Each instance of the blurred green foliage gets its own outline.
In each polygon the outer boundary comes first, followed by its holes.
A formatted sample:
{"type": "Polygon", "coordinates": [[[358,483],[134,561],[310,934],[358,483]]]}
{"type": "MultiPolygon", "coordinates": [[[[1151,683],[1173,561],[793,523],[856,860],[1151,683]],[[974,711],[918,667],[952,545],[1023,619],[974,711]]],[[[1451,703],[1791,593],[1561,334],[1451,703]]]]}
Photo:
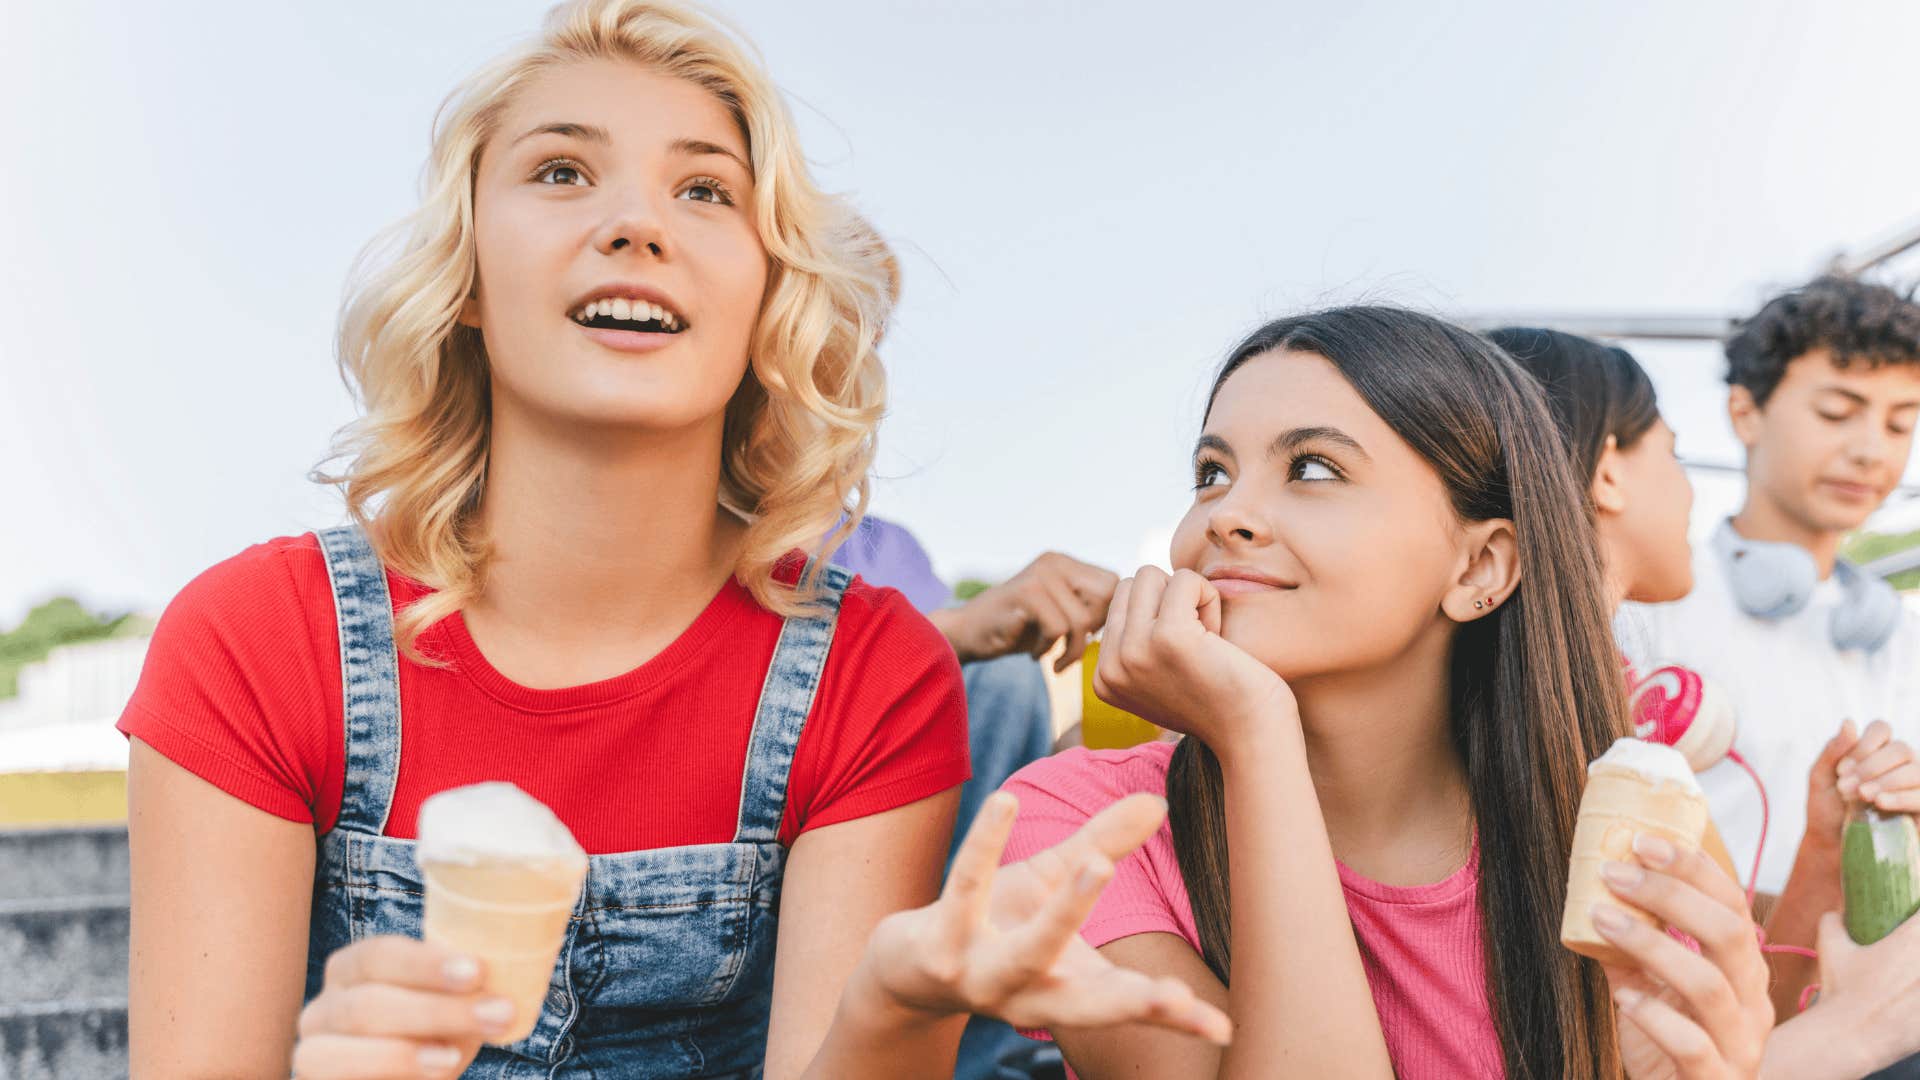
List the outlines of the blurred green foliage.
{"type": "Polygon", "coordinates": [[[17,692],[18,674],[25,665],[45,658],[54,648],[62,645],[113,638],[146,636],[152,632],[150,620],[129,614],[115,616],[99,615],[89,612],[74,598],[57,597],[31,610],[18,626],[0,634],[0,698],[13,697],[17,692]]]}
{"type": "MultiPolygon", "coordinates": [[[[1867,563],[1920,545],[1920,530],[1896,534],[1865,532],[1855,534],[1842,546],[1841,555],[1853,563],[1867,563]]],[[[1920,588],[1920,568],[1892,575],[1888,580],[1896,589],[1905,590],[1920,588]]]]}

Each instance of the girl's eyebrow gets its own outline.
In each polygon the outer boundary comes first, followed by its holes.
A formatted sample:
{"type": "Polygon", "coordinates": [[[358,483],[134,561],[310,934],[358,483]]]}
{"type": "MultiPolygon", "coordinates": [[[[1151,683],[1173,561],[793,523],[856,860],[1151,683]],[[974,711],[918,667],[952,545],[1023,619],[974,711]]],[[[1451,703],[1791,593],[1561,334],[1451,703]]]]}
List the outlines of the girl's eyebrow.
{"type": "Polygon", "coordinates": [[[611,136],[605,128],[594,125],[574,122],[553,122],[535,126],[514,139],[513,145],[542,134],[552,134],[581,139],[585,141],[603,144],[611,143],[611,136]]]}
{"type": "MultiPolygon", "coordinates": [[[[514,140],[513,145],[539,135],[550,134],[573,138],[608,146],[613,141],[607,128],[585,123],[564,121],[541,124],[525,132],[514,140]]],[[[706,140],[683,137],[672,142],[670,149],[676,153],[689,156],[717,155],[726,157],[738,164],[751,175],[752,168],[738,153],[726,147],[706,140]]]]}
{"type": "Polygon", "coordinates": [[[1276,437],[1269,447],[1268,457],[1279,457],[1290,453],[1302,445],[1313,442],[1330,443],[1350,451],[1364,461],[1371,462],[1371,458],[1357,440],[1338,428],[1322,426],[1289,429],[1276,437]]]}
{"type": "Polygon", "coordinates": [[[1234,460],[1235,456],[1229,444],[1219,436],[1211,434],[1204,434],[1197,440],[1193,455],[1197,459],[1203,451],[1210,450],[1229,460],[1234,460]]]}
{"type": "Polygon", "coordinates": [[[703,140],[687,138],[676,139],[672,146],[672,151],[691,156],[700,156],[715,155],[727,157],[752,176],[752,167],[734,151],[723,146],[703,140]]]}
{"type": "MultiPolygon", "coordinates": [[[[1340,429],[1326,426],[1313,426],[1287,430],[1276,437],[1268,448],[1269,458],[1283,456],[1305,444],[1313,442],[1331,443],[1350,451],[1366,462],[1371,462],[1371,457],[1357,441],[1340,429]]],[[[1197,440],[1194,453],[1196,457],[1203,451],[1210,450],[1230,460],[1236,457],[1227,441],[1217,435],[1205,434],[1197,440]]]]}

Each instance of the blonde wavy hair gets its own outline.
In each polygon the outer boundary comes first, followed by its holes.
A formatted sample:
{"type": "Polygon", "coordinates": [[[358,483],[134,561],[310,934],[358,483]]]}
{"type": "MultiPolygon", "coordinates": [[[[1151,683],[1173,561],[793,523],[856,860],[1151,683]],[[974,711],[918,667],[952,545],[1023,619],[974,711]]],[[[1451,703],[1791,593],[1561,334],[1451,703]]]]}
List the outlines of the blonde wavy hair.
{"type": "Polygon", "coordinates": [[[706,88],[730,109],[747,141],[755,186],[752,212],[772,269],[750,346],[750,370],[726,408],[719,502],[749,523],[734,574],[763,606],[785,616],[812,610],[823,556],[848,535],[866,508],[876,429],[884,409],[885,379],[876,348],[898,290],[898,265],[880,236],[844,199],[822,192],[810,178],[791,117],[756,51],[715,17],[688,5],[660,0],[575,0],[552,9],[538,38],[482,70],[450,94],[436,118],[421,206],[362,253],[343,306],[337,344],[340,367],[363,412],[337,437],[332,460],[346,460],[337,474],[316,469],[316,479],[342,487],[349,509],[388,566],[436,590],[401,614],[401,646],[416,658],[419,633],[474,599],[484,585],[490,547],[477,522],[489,465],[489,365],[480,333],[456,320],[475,282],[474,181],[480,158],[515,93],[546,70],[579,60],[614,59],[635,62],[706,88]],[[775,566],[796,548],[815,556],[796,588],[775,581],[775,566]]]}

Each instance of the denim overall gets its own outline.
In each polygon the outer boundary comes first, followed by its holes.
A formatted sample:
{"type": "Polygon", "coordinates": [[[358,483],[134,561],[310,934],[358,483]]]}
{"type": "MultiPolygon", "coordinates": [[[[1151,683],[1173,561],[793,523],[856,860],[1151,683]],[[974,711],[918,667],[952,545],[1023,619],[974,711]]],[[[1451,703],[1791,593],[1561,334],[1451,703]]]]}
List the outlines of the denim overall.
{"type": "MultiPolygon", "coordinates": [[[[759,1077],[762,1071],[772,988],[778,903],[786,850],[777,842],[790,766],[832,641],[839,602],[851,575],[830,566],[822,576],[822,615],[785,620],[755,715],[744,776],[736,836],[731,842],[590,856],[585,885],[555,966],[544,1009],[531,1036],[506,1048],[486,1047],[465,1075],[471,1079],[759,1077]]],[[[319,993],[327,955],[351,941],[382,934],[420,936],[423,881],[414,859],[415,842],[382,836],[396,782],[402,734],[391,604],[384,570],[359,528],[346,526],[318,532],[332,585],[340,636],[345,704],[346,777],[337,826],[322,839],[312,912],[306,996],[319,993]]]]}

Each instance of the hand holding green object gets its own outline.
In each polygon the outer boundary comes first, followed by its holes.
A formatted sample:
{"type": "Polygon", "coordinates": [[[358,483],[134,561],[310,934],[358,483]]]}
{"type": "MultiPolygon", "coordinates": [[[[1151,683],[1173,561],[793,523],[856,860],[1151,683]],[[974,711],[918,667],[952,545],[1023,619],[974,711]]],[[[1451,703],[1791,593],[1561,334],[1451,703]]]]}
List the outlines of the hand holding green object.
{"type": "Polygon", "coordinates": [[[1920,910],[1920,831],[1911,815],[1884,813],[1870,806],[1854,806],[1843,832],[1842,859],[1845,902],[1845,922],[1850,938],[1863,946],[1880,940],[1920,910]]]}

